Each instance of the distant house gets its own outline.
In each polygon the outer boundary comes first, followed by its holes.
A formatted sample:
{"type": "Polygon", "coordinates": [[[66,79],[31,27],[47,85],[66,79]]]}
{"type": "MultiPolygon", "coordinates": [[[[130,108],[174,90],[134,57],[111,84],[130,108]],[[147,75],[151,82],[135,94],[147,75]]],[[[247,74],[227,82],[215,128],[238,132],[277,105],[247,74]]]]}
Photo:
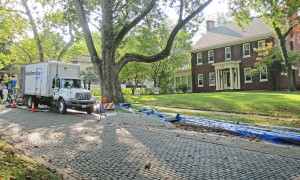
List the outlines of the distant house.
{"type": "MultiPolygon", "coordinates": [[[[264,24],[264,20],[261,18],[255,18],[252,23],[243,30],[242,30],[234,23],[230,23],[224,26],[216,27],[215,26],[213,21],[207,21],[207,32],[192,46],[192,56],[191,60],[192,66],[192,72],[193,92],[208,92],[232,90],[264,90],[277,89],[278,84],[282,88],[288,88],[287,74],[282,72],[280,76],[276,76],[274,72],[278,72],[278,63],[271,66],[268,66],[261,68],[260,73],[253,77],[249,75],[250,70],[253,69],[258,55],[259,54],[252,49],[264,46],[267,42],[272,42],[276,44],[276,40],[274,37],[274,33],[269,27],[264,24]]],[[[300,50],[300,41],[287,41],[288,48],[292,48],[295,50],[300,50]]],[[[294,73],[296,84],[300,86],[300,78],[299,69],[295,68],[294,73]]],[[[281,65],[279,62],[279,71],[281,65]]]]}
{"type": "Polygon", "coordinates": [[[92,58],[88,55],[82,54],[80,55],[78,55],[74,61],[70,61],[73,63],[81,65],[80,66],[80,71],[82,71],[86,69],[88,67],[93,66],[91,59],[92,58]]]}
{"type": "Polygon", "coordinates": [[[174,76],[174,84],[176,89],[178,90],[178,88],[182,85],[186,85],[187,87],[187,92],[192,92],[192,77],[191,64],[185,64],[183,67],[176,70],[175,69],[174,76]]]}

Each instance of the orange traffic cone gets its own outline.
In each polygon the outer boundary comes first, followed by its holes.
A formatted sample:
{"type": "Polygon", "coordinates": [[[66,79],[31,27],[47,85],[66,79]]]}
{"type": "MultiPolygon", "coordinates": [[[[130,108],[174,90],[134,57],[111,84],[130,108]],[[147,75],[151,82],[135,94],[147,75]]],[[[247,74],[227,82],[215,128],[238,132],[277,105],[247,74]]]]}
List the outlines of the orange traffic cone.
{"type": "Polygon", "coordinates": [[[32,105],[31,112],[35,112],[34,102],[32,102],[32,105]]]}

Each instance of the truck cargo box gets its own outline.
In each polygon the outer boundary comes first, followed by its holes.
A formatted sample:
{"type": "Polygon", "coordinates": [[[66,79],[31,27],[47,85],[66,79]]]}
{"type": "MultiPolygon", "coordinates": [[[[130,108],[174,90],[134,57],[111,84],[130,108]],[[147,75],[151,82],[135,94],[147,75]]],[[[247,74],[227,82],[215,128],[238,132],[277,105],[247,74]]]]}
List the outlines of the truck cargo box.
{"type": "Polygon", "coordinates": [[[74,78],[78,78],[79,76],[80,66],[77,64],[65,63],[59,62],[59,63],[52,61],[48,61],[50,62],[46,62],[31,64],[24,65],[22,69],[22,84],[23,84],[22,88],[22,92],[26,95],[31,95],[48,97],[52,97],[53,95],[52,81],[56,76],[57,72],[59,76],[74,78]]]}

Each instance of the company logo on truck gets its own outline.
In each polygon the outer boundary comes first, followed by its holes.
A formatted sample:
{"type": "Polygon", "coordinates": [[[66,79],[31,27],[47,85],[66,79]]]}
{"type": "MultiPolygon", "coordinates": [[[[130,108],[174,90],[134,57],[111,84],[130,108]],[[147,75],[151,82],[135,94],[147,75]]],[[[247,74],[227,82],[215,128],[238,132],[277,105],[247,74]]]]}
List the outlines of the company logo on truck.
{"type": "Polygon", "coordinates": [[[42,73],[37,71],[36,72],[32,71],[31,71],[27,72],[26,71],[26,75],[40,75],[42,73]]]}
{"type": "Polygon", "coordinates": [[[38,80],[40,78],[41,74],[41,69],[38,69],[36,72],[32,71],[25,72],[27,73],[25,74],[29,76],[34,75],[36,80],[38,80]]]}

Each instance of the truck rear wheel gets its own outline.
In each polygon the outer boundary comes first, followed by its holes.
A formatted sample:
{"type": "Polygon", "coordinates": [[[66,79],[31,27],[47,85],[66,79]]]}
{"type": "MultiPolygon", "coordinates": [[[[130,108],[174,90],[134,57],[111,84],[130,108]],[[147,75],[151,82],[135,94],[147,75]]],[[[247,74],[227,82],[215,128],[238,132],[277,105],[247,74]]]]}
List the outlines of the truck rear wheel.
{"type": "Polygon", "coordinates": [[[93,107],[92,106],[87,108],[86,109],[87,114],[91,114],[93,111],[93,107]]]}
{"type": "Polygon", "coordinates": [[[27,96],[26,99],[26,107],[29,109],[33,108],[32,107],[33,97],[31,96],[27,96]]]}
{"type": "Polygon", "coordinates": [[[65,103],[63,99],[59,99],[58,106],[58,110],[60,114],[65,114],[66,112],[66,107],[65,103]]]}

